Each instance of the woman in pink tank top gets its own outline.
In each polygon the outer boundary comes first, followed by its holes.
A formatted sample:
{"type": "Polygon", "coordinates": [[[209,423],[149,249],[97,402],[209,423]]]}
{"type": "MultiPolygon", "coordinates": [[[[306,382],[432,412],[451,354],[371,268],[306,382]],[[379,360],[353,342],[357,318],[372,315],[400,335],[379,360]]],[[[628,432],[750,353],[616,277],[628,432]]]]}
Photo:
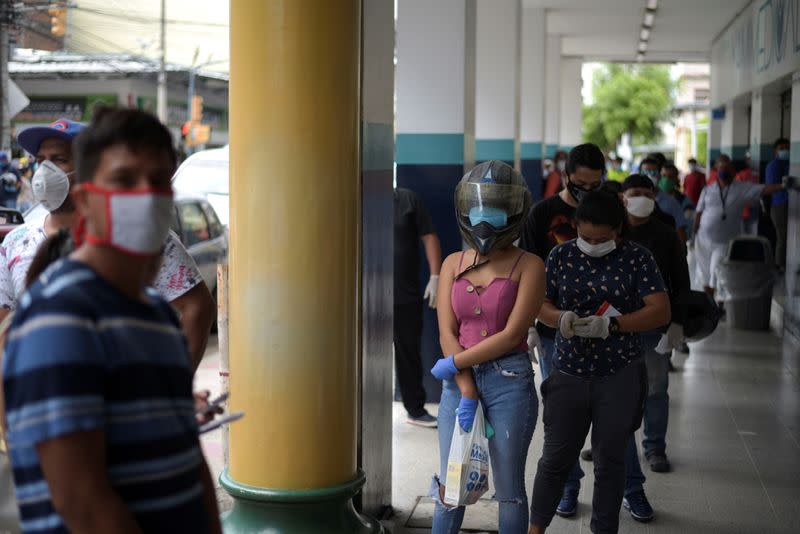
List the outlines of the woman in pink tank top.
{"type": "Polygon", "coordinates": [[[524,482],[525,464],[538,413],[538,402],[526,339],[529,327],[538,314],[544,298],[544,264],[538,257],[514,246],[531,206],[531,196],[523,177],[506,163],[490,161],[477,166],[463,177],[455,192],[456,215],[461,234],[470,249],[450,255],[443,263],[438,292],[438,318],[442,351],[445,356],[436,363],[431,372],[444,383],[439,412],[440,477],[434,477],[431,493],[437,500],[432,532],[436,534],[458,534],[463,519],[464,507],[452,508],[442,504],[448,455],[456,423],[465,431],[471,428],[479,401],[496,434],[489,442],[495,496],[499,503],[499,528],[501,534],[525,534],[528,529],[529,510],[524,482]]]}

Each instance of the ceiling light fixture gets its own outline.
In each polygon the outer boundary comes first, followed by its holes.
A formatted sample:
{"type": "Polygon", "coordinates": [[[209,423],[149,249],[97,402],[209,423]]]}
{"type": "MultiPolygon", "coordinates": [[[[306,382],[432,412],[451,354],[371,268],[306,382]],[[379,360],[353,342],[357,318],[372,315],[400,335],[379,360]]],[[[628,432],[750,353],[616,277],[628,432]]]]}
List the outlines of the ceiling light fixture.
{"type": "Polygon", "coordinates": [[[642,62],[648,47],[649,40],[655,19],[655,14],[658,7],[658,0],[646,0],[645,12],[642,26],[640,30],[640,39],[638,47],[638,53],[636,57],[637,62],[642,62]]]}

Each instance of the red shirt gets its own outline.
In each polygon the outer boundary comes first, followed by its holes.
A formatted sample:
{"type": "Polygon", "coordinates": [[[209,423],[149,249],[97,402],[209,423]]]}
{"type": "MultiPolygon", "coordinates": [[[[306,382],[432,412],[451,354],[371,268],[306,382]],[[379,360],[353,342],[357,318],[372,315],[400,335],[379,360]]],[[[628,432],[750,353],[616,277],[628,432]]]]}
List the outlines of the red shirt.
{"type": "Polygon", "coordinates": [[[706,184],[706,178],[703,173],[696,171],[687,175],[684,180],[683,189],[684,193],[695,206],[698,204],[701,193],[706,184]]]}
{"type": "Polygon", "coordinates": [[[547,198],[555,195],[559,193],[562,187],[561,174],[558,170],[551,172],[547,178],[545,184],[545,188],[543,194],[543,198],[547,198]]]}
{"type": "Polygon", "coordinates": [[[750,167],[746,167],[736,174],[735,179],[738,181],[743,181],[753,183],[759,183],[758,175],[755,175],[750,167]]]}

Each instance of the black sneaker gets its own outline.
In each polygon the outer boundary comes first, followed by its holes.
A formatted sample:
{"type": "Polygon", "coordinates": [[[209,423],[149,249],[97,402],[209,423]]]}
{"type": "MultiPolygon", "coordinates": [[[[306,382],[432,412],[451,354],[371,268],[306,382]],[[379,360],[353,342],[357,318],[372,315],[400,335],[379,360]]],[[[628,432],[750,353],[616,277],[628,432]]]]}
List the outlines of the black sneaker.
{"type": "Polygon", "coordinates": [[[587,449],[580,452],[580,458],[584,460],[584,461],[591,462],[593,459],[592,455],[592,451],[591,449],[587,449]]]}
{"type": "Polygon", "coordinates": [[[423,427],[432,428],[436,428],[438,424],[437,418],[426,412],[422,415],[415,417],[408,414],[407,422],[411,424],[423,427]]]}
{"type": "Polygon", "coordinates": [[[651,469],[654,472],[661,473],[665,473],[671,471],[671,465],[667,458],[665,454],[651,454],[647,459],[651,469]]]}
{"type": "Polygon", "coordinates": [[[645,523],[651,521],[654,517],[654,512],[643,490],[634,492],[623,498],[623,505],[630,513],[634,520],[645,523]]]}

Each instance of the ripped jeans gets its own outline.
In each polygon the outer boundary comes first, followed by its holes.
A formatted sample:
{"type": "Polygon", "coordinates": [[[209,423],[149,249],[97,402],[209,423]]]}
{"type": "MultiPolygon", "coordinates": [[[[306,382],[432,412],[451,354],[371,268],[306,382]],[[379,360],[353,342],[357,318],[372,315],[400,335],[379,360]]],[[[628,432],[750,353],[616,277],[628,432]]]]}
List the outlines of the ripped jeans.
{"type": "MultiPolygon", "coordinates": [[[[525,534],[528,530],[529,511],[524,476],[527,456],[538,414],[538,400],[535,389],[533,368],[527,353],[514,352],[473,367],[473,374],[481,399],[485,415],[495,430],[495,436],[489,440],[490,457],[494,487],[494,498],[499,501],[499,534],[525,534]]],[[[456,420],[456,412],[461,396],[455,381],[444,381],[438,416],[438,426],[440,457],[440,472],[446,478],[449,451],[456,420]]],[[[465,508],[447,508],[439,500],[439,480],[435,476],[430,495],[436,499],[432,534],[457,534],[462,524],[465,508]]],[[[446,480],[441,480],[442,484],[446,485],[446,480]]]]}

